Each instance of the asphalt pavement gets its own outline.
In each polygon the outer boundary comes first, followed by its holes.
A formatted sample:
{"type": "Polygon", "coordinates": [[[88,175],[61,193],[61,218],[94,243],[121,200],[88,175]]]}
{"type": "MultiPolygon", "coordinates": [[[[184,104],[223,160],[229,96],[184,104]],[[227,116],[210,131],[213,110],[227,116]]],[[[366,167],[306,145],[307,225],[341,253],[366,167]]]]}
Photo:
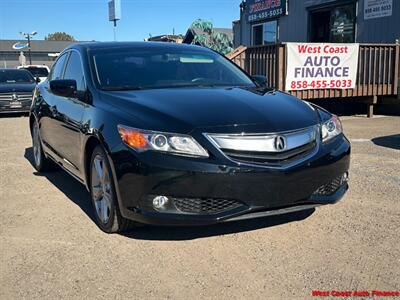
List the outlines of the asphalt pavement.
{"type": "Polygon", "coordinates": [[[204,227],[141,227],[124,234],[107,235],[98,229],[94,222],[88,195],[84,187],[62,171],[44,174],[37,173],[32,166],[32,151],[27,117],[0,117],[0,299],[197,299],[204,298],[227,299],[312,299],[312,291],[400,290],[400,117],[343,117],[344,130],[352,143],[352,153],[349,191],[341,202],[306,212],[204,227]]]}

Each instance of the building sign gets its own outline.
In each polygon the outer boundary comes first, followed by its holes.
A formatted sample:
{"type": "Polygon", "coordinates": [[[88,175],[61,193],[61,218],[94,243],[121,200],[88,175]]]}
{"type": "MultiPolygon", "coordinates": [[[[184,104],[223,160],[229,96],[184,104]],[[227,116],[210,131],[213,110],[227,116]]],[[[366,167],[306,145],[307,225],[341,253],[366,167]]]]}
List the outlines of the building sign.
{"type": "Polygon", "coordinates": [[[121,19],[121,4],[120,0],[111,0],[108,2],[109,14],[109,21],[116,21],[121,19]]]}
{"type": "Polygon", "coordinates": [[[246,4],[248,8],[248,22],[254,22],[274,18],[284,15],[286,15],[287,11],[287,0],[247,0],[246,4]]]}
{"type": "Polygon", "coordinates": [[[383,17],[390,16],[392,15],[393,4],[393,0],[364,0],[364,18],[365,20],[383,17]]]}
{"type": "Polygon", "coordinates": [[[15,50],[20,50],[24,48],[28,47],[28,43],[22,42],[18,42],[16,43],[11,47],[15,50]]]}
{"type": "Polygon", "coordinates": [[[328,89],[350,89],[355,87],[356,81],[358,61],[359,44],[318,43],[287,43],[287,50],[286,90],[328,89]]]}

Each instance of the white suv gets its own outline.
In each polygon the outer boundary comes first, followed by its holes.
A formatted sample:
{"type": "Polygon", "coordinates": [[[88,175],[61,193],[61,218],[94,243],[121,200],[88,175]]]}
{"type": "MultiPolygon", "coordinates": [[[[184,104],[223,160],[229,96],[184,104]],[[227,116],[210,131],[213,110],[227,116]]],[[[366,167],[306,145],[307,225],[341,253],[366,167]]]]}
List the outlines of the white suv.
{"type": "Polygon", "coordinates": [[[45,65],[25,65],[23,66],[19,66],[16,68],[21,69],[25,69],[29,71],[36,79],[39,78],[41,83],[44,79],[45,81],[50,71],[50,69],[45,65]]]}

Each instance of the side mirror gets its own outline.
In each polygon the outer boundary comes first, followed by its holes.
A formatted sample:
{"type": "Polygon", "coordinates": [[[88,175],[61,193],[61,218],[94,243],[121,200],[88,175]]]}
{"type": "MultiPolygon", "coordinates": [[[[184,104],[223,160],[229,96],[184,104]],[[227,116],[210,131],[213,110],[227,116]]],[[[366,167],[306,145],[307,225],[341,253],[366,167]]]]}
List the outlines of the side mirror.
{"type": "Polygon", "coordinates": [[[50,88],[53,94],[64,97],[72,98],[76,98],[77,96],[77,84],[75,80],[72,80],[63,79],[59,80],[54,80],[50,81],[50,88]]]}
{"type": "Polygon", "coordinates": [[[41,82],[40,78],[38,76],[35,80],[37,84],[41,82]]]}
{"type": "Polygon", "coordinates": [[[252,77],[253,81],[254,81],[261,87],[268,87],[268,80],[266,76],[262,75],[253,75],[252,77]]]}

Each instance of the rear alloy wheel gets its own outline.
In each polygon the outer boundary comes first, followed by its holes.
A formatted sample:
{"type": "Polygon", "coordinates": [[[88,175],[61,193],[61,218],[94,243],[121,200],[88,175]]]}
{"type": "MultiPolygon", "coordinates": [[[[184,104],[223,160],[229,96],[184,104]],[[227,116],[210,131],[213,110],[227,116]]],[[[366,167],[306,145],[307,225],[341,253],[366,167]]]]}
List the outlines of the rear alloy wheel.
{"type": "Polygon", "coordinates": [[[111,169],[105,151],[98,145],[94,150],[92,155],[90,167],[90,187],[92,203],[97,224],[102,230],[108,233],[113,233],[123,231],[128,229],[134,225],[134,223],[122,217],[120,213],[116,196],[114,183],[112,178],[111,169]]]}
{"type": "Polygon", "coordinates": [[[50,159],[45,157],[42,146],[38,122],[36,120],[33,124],[32,131],[32,137],[33,155],[34,161],[33,161],[35,169],[39,172],[49,171],[55,168],[55,163],[53,163],[50,159]]]}

